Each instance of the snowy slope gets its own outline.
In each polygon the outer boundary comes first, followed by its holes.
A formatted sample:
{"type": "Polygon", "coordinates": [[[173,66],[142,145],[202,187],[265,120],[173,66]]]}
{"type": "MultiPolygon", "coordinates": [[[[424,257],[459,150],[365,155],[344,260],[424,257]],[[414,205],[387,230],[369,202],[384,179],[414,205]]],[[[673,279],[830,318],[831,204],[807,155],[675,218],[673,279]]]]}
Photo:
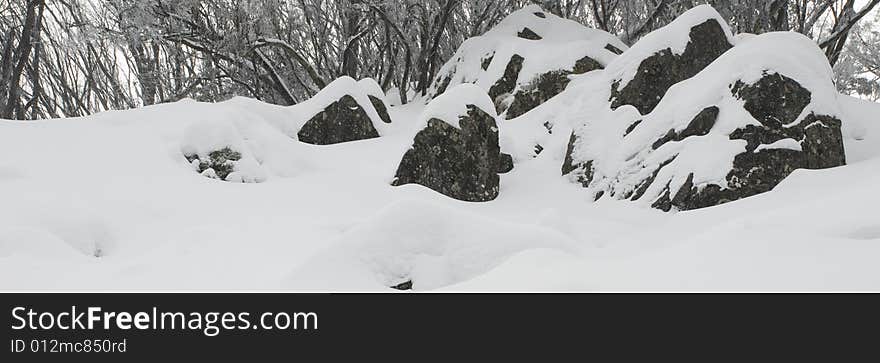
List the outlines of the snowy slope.
{"type": "MultiPolygon", "coordinates": [[[[797,170],[770,192],[713,207],[666,214],[643,205],[606,198],[594,202],[591,194],[559,174],[570,133],[587,120],[604,120],[592,126],[599,136],[615,127],[626,127],[636,111],[629,106],[607,111],[610,80],[622,76],[613,68],[574,76],[565,91],[518,118],[498,123],[502,151],[513,156],[516,168],[501,176],[499,197],[488,203],[461,202],[415,184],[394,187],[390,184],[401,157],[429,117],[459,115],[461,110],[447,107],[466,97],[494,116],[484,85],[458,85],[426,106],[418,102],[388,108],[393,123],[380,122],[367,97],[384,97],[373,80],[340,79],[308,102],[285,108],[242,98],[209,105],[188,100],[127,111],[107,112],[83,118],[22,122],[0,121],[0,290],[268,290],[395,291],[388,287],[412,280],[414,290],[534,290],[639,291],[668,290],[880,290],[880,190],[880,105],[827,92],[827,69],[810,60],[816,58],[791,35],[734,36],[736,47],[704,72],[668,91],[682,94],[660,104],[648,117],[660,126],[638,132],[664,131],[709,103],[734,103],[721,93],[704,92],[704,86],[757,76],[760,66],[775,67],[817,92],[809,109],[835,114],[841,118],[848,165],[826,170],[797,170]],[[381,137],[323,146],[297,142],[297,129],[319,110],[349,92],[366,109],[381,137]],[[227,145],[243,153],[237,180],[261,183],[232,183],[201,177],[184,156],[190,153],[207,153],[227,145]],[[760,62],[744,62],[759,55],[760,62]]],[[[594,36],[581,26],[547,30],[535,7],[527,7],[497,29],[510,38],[526,23],[536,33],[565,44],[594,36]]],[[[627,145],[602,144],[611,139],[596,137],[591,146],[595,152],[624,155],[627,145]]],[[[657,44],[672,46],[676,39],[660,39],[657,44]]],[[[489,46],[498,53],[500,41],[489,46]]],[[[569,27],[554,20],[552,27],[569,27]]]]}
{"type": "Polygon", "coordinates": [[[0,121],[0,153],[12,156],[0,159],[0,284],[3,290],[40,289],[274,289],[383,290],[405,278],[417,279],[414,289],[587,290],[880,289],[880,222],[874,212],[880,201],[875,182],[880,179],[880,133],[875,115],[880,114],[880,105],[853,100],[848,112],[860,114],[859,124],[849,126],[862,136],[850,165],[825,171],[798,171],[772,192],[705,210],[668,214],[611,200],[596,202],[558,174],[561,151],[541,153],[537,158],[520,160],[513,172],[503,175],[499,199],[485,203],[458,202],[417,185],[389,186],[400,152],[407,147],[420,110],[411,105],[390,110],[395,121],[382,138],[328,146],[302,145],[272,126],[290,118],[291,109],[243,99],[216,104],[187,101],[124,112],[108,112],[85,118],[27,122],[0,121]],[[237,184],[202,178],[192,170],[180,152],[188,127],[207,120],[231,124],[253,148],[272,177],[260,184],[237,184]]]}

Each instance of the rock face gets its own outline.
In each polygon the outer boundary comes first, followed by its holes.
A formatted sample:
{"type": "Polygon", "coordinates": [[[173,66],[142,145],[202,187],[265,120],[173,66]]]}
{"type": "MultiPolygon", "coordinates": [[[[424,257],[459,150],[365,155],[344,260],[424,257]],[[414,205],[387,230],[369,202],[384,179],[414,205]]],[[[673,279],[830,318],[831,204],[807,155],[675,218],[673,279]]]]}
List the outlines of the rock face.
{"type": "Polygon", "coordinates": [[[496,81],[494,85],[488,91],[490,98],[498,104],[500,96],[505,96],[511,92],[516,88],[518,77],[523,65],[524,58],[518,54],[514,54],[508,62],[502,77],[496,81]]]}
{"type": "Polygon", "coordinates": [[[467,114],[460,116],[458,122],[460,129],[444,121],[436,118],[429,119],[426,127],[416,134],[412,148],[405,153],[399,165],[392,185],[396,186],[413,183],[425,186],[450,197],[465,201],[487,201],[495,199],[499,191],[499,173],[510,167],[508,158],[503,158],[499,147],[497,126],[493,117],[470,103],[467,107],[467,114]]]}
{"type": "Polygon", "coordinates": [[[505,119],[511,119],[520,116],[540,105],[563,91],[570,82],[569,74],[581,74],[604,68],[601,64],[589,57],[585,56],[577,61],[572,70],[556,70],[544,73],[536,77],[528,83],[520,87],[518,91],[513,94],[513,100],[505,110],[498,109],[499,112],[505,111],[505,119]]]}
{"type": "Polygon", "coordinates": [[[388,113],[386,104],[382,100],[375,96],[369,95],[369,100],[370,98],[371,103],[379,115],[382,121],[386,123],[391,123],[391,119],[388,113]]]}
{"type": "MultiPolygon", "coordinates": [[[[297,134],[300,141],[311,144],[324,145],[380,137],[363,107],[351,95],[344,95],[339,100],[332,103],[304,124],[297,134]]],[[[383,115],[388,116],[386,111],[383,115]]]]}
{"type": "Polygon", "coordinates": [[[228,175],[234,171],[235,163],[242,158],[241,153],[227,147],[208,153],[207,158],[201,158],[197,155],[185,155],[186,159],[192,164],[197,165],[197,169],[199,173],[208,177],[225,180],[228,175]]]}
{"type": "Polygon", "coordinates": [[[594,89],[603,89],[606,81],[610,88],[608,103],[597,100],[582,112],[592,118],[574,126],[560,171],[570,180],[587,188],[594,198],[610,198],[631,201],[665,211],[704,208],[770,191],[796,169],[821,169],[844,165],[846,161],[836,91],[826,59],[813,41],[799,34],[778,32],[753,36],[747,41],[731,45],[729,29],[713,8],[703,5],[690,10],[668,25],[651,33],[606,66],[605,78],[595,84],[594,89]]]}
{"type": "Polygon", "coordinates": [[[503,116],[508,119],[525,113],[553,97],[566,87],[569,81],[566,75],[584,73],[601,68],[620,54],[627,46],[610,33],[587,27],[544,11],[536,5],[531,5],[512,13],[485,34],[466,40],[459,48],[456,53],[438,72],[430,88],[429,97],[434,99],[459,84],[476,84],[485,90],[496,105],[496,112],[500,115],[513,105],[512,113],[503,116]]]}
{"type": "MultiPolygon", "coordinates": [[[[810,113],[798,122],[798,118],[811,101],[811,93],[791,78],[775,73],[766,73],[758,81],[751,84],[738,81],[730,86],[731,96],[743,102],[743,107],[760,125],[747,124],[729,133],[729,141],[741,140],[745,142],[745,150],[735,155],[732,166],[725,178],[725,186],[713,183],[698,186],[694,184],[694,173],[687,174],[684,184],[673,188],[668,180],[661,182],[659,196],[650,203],[652,207],[666,211],[673,209],[686,210],[708,207],[770,191],[796,169],[820,169],[844,165],[846,161],[840,120],[832,116],[810,113]]],[[[670,130],[651,144],[650,149],[657,150],[669,143],[707,135],[715,124],[719,114],[717,105],[703,108],[681,131],[670,130]]],[[[677,154],[653,167],[646,163],[639,163],[633,170],[648,168],[652,171],[635,184],[635,188],[610,188],[599,192],[597,199],[607,192],[620,199],[639,200],[657,181],[658,175],[675,162],[677,154]]],[[[595,171],[592,160],[575,162],[574,151],[577,138],[573,133],[561,171],[585,187],[594,186],[595,171]]],[[[640,125],[637,121],[626,131],[627,135],[640,125]]]]}
{"type": "Polygon", "coordinates": [[[530,40],[540,40],[543,38],[530,29],[526,27],[521,30],[517,35],[518,37],[530,40]]]}
{"type": "Polygon", "coordinates": [[[643,115],[651,112],[672,85],[695,75],[732,47],[721,25],[715,19],[711,19],[691,28],[688,42],[683,53],[679,55],[673,53],[671,48],[661,50],[641,62],[635,75],[623,88],[619,88],[620,80],[612,83],[611,100],[612,109],[626,104],[635,106],[643,115]]]}

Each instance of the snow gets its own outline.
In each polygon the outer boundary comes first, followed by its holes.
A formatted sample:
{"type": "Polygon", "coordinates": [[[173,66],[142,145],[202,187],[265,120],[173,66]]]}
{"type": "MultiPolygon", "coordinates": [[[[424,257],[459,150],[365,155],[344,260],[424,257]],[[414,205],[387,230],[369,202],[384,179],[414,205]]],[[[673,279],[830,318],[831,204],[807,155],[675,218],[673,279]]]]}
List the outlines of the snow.
{"type": "MultiPolygon", "coordinates": [[[[325,146],[302,144],[270,126],[290,117],[289,109],[242,98],[210,105],[187,101],[130,111],[101,113],[87,118],[24,122],[0,121],[0,152],[7,156],[0,163],[0,290],[272,290],[391,291],[388,286],[412,278],[416,291],[435,289],[458,291],[586,290],[590,291],[675,290],[879,290],[880,226],[873,213],[880,201],[875,182],[880,176],[880,142],[874,138],[878,105],[851,100],[865,130],[858,162],[832,170],[798,170],[772,192],[711,208],[670,214],[613,200],[595,201],[580,187],[558,175],[567,135],[562,121],[544,138],[545,151],[536,157],[521,158],[512,172],[502,175],[500,198],[483,204],[455,201],[418,185],[392,187],[388,184],[423,108],[417,104],[390,108],[393,124],[382,138],[325,146]],[[270,178],[260,184],[238,184],[198,176],[183,157],[182,146],[189,128],[207,121],[226,126],[216,133],[237,136],[263,164],[270,178]],[[262,125],[237,130],[237,122],[262,125]]],[[[526,117],[501,124],[515,140],[526,117]]],[[[553,108],[557,113],[568,99],[561,97],[553,108]]]]}
{"type": "Polygon", "coordinates": [[[485,90],[473,84],[461,84],[451,88],[448,92],[437,97],[430,102],[419,117],[420,125],[426,125],[430,119],[435,118],[442,120],[454,127],[460,128],[459,121],[459,117],[467,114],[467,106],[472,105],[480,109],[493,117],[497,117],[494,105],[485,90]]]}
{"type": "Polygon", "coordinates": [[[283,120],[277,120],[276,125],[293,138],[302,126],[314,116],[322,111],[328,106],[346,95],[352,96],[365,111],[380,135],[385,133],[388,126],[381,119],[377,111],[373,106],[368,96],[374,96],[384,99],[384,94],[374,79],[364,79],[357,81],[347,76],[342,76],[333,81],[311,98],[291,107],[289,119],[283,120]]]}
{"type": "Polygon", "coordinates": [[[848,164],[859,162],[880,156],[880,116],[880,104],[847,96],[839,96],[838,100],[842,109],[844,122],[842,127],[848,164]]]}
{"type": "Polygon", "coordinates": [[[799,141],[791,138],[784,138],[770,144],[762,144],[757,146],[754,152],[759,152],[763,150],[774,149],[787,149],[791,150],[802,151],[802,147],[799,141]]]}
{"type": "MultiPolygon", "coordinates": [[[[0,121],[0,203],[0,290],[126,290],[395,291],[388,287],[412,279],[414,291],[828,291],[880,290],[880,222],[875,211],[880,203],[880,105],[835,93],[820,53],[792,33],[737,37],[736,46],[698,75],[673,87],[652,113],[643,117],[631,105],[608,111],[609,82],[614,72],[598,71],[574,77],[565,92],[516,119],[498,122],[502,150],[515,158],[515,168],[502,176],[499,198],[485,203],[460,202],[418,185],[390,186],[390,181],[415,132],[432,116],[454,124],[470,102],[495,117],[493,104],[480,84],[457,85],[427,105],[419,101],[389,108],[392,124],[381,123],[366,96],[378,95],[376,81],[341,78],[310,101],[286,108],[241,97],[213,105],[188,100],[127,111],[106,112],[87,117],[27,122],[0,121]],[[728,84],[739,79],[754,81],[765,69],[791,77],[814,93],[808,109],[841,118],[848,165],[826,170],[797,170],[770,192],[713,207],[667,214],[636,203],[604,198],[594,202],[592,194],[559,174],[571,130],[585,131],[587,142],[576,145],[577,154],[601,157],[596,169],[610,176],[633,165],[657,163],[676,152],[678,166],[658,178],[680,184],[683,170],[696,170],[695,184],[716,180],[728,166],[730,156],[745,149],[741,142],[727,139],[730,131],[754,120],[729,93],[728,84]],[[382,137],[320,147],[296,141],[296,131],[312,115],[344,94],[351,94],[367,111],[382,137]],[[228,146],[243,154],[233,173],[224,182],[199,175],[183,155],[207,153],[228,146]],[[681,130],[701,109],[717,104],[720,118],[708,135],[668,143],[651,153],[644,146],[671,129],[681,130]],[[643,122],[624,139],[624,130],[637,119],[643,122]]],[[[546,28],[530,6],[509,21],[508,35],[524,23],[547,39],[582,39],[588,32],[566,31],[548,12],[546,28]]],[[[783,140],[763,147],[796,147],[796,140],[783,140]]],[[[711,15],[706,9],[692,12],[693,22],[711,15]]],[[[635,180],[636,174],[619,174],[620,180],[635,180]]]]}

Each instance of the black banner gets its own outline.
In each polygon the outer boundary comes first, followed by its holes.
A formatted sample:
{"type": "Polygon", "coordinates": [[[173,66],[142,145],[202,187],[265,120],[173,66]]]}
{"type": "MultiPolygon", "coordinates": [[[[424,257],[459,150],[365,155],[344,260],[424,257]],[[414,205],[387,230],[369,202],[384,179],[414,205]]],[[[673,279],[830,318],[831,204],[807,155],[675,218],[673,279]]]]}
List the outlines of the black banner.
{"type": "Polygon", "coordinates": [[[328,360],[346,357],[428,357],[464,352],[490,353],[496,357],[517,357],[525,351],[566,352],[588,355],[602,351],[619,356],[681,352],[712,348],[731,354],[745,349],[792,347],[791,353],[808,353],[840,340],[850,347],[839,354],[851,354],[857,347],[875,347],[880,339],[880,295],[720,294],[242,294],[192,293],[170,294],[68,294],[4,294],[0,296],[5,337],[1,362],[58,361],[74,358],[92,361],[123,361],[147,359],[190,359],[226,361],[262,357],[310,358],[328,360]]]}

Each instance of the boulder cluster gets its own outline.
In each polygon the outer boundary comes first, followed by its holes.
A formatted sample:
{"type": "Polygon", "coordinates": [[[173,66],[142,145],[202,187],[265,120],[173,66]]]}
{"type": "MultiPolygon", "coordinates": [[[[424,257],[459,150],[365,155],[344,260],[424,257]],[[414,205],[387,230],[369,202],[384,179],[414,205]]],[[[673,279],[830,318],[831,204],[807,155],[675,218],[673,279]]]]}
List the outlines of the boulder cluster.
{"type": "MultiPolygon", "coordinates": [[[[482,202],[496,199],[501,189],[499,175],[513,170],[515,158],[502,150],[498,132],[509,123],[533,122],[544,125],[549,135],[562,124],[561,138],[568,136],[567,149],[555,151],[563,175],[590,191],[594,197],[636,201],[664,211],[704,208],[769,191],[797,169],[822,169],[846,164],[840,118],[826,106],[836,94],[829,80],[818,82],[785,67],[787,58],[821,56],[812,42],[800,42],[797,34],[763,34],[742,43],[733,36],[724,20],[707,4],[688,11],[672,23],[645,36],[630,48],[608,33],[580,26],[531,6],[514,13],[488,33],[465,41],[452,59],[441,68],[429,92],[427,109],[419,121],[424,125],[413,133],[411,146],[403,152],[391,185],[418,184],[461,201],[482,202]],[[559,94],[588,106],[578,109],[569,101],[553,107],[570,107],[533,121],[527,116],[559,94]],[[771,45],[796,43],[801,55],[787,54],[771,45]],[[560,121],[560,115],[587,115],[588,119],[560,121]],[[590,87],[571,86],[583,79],[590,87]]],[[[323,145],[378,138],[392,121],[378,85],[345,77],[330,85],[298,109],[299,120],[295,136],[300,142],[323,145]]],[[[185,155],[201,174],[222,179],[234,172],[241,153],[227,147],[204,155],[185,155]]],[[[536,145],[532,158],[546,148],[536,145]]]]}
{"type": "MultiPolygon", "coordinates": [[[[770,45],[783,42],[798,43],[796,34],[771,34],[759,36],[739,48],[734,45],[726,23],[707,5],[693,9],[665,28],[640,41],[675,38],[671,32],[681,32],[683,23],[695,23],[687,29],[688,39],[683,51],[677,52],[670,46],[656,49],[644,55],[629,73],[625,69],[610,77],[609,113],[634,115],[621,134],[615,128],[596,120],[572,131],[562,168],[562,174],[592,191],[596,199],[606,196],[642,202],[661,210],[687,210],[712,206],[762,193],[771,190],[796,169],[819,169],[845,165],[845,156],[840,120],[832,115],[819,113],[811,108],[814,103],[812,91],[784,73],[761,65],[762,59],[753,59],[755,49],[765,52],[768,58],[794,56],[775,53],[770,45]],[[717,81],[736,73],[733,68],[761,71],[756,79],[733,79],[725,83],[717,81]],[[610,152],[591,151],[589,144],[599,137],[610,139],[610,152]],[[713,179],[707,176],[705,163],[720,169],[728,162],[727,173],[713,179]],[[695,107],[695,115],[682,120],[680,109],[695,107]],[[716,101],[699,104],[703,94],[716,94],[716,101]],[[723,125],[718,125],[722,109],[728,115],[723,125]],[[625,81],[618,74],[631,74],[625,81]],[[700,14],[709,19],[695,21],[700,14]],[[618,162],[622,153],[625,162],[618,162]]],[[[819,93],[834,92],[832,84],[813,85],[819,93]]],[[[640,52],[646,48],[637,43],[630,51],[640,52]]],[[[810,80],[810,75],[798,74],[803,79],[810,80]]],[[[804,49],[811,56],[821,54],[804,49]]],[[[808,42],[802,48],[816,47],[808,42]]]]}

